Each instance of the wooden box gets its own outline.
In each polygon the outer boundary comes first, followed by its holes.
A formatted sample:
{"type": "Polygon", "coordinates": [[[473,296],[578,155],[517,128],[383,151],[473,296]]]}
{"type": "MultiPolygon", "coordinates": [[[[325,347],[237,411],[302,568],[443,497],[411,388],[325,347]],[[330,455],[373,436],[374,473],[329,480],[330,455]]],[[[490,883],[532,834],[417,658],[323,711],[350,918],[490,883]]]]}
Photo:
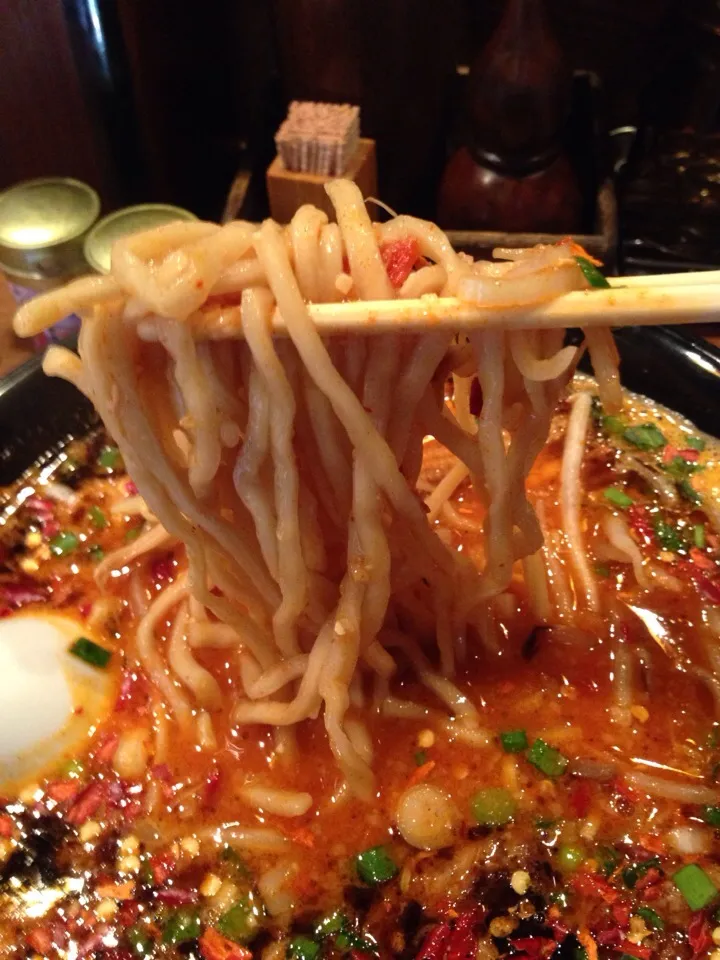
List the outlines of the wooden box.
{"type": "MultiPolygon", "coordinates": [[[[271,217],[279,223],[288,223],[300,205],[310,203],[324,211],[330,219],[334,221],[334,209],[323,186],[334,177],[288,171],[278,155],[267,169],[266,177],[271,217]]],[[[371,139],[360,139],[358,149],[343,177],[355,181],[365,197],[377,195],[377,173],[375,141],[371,139]]]]}

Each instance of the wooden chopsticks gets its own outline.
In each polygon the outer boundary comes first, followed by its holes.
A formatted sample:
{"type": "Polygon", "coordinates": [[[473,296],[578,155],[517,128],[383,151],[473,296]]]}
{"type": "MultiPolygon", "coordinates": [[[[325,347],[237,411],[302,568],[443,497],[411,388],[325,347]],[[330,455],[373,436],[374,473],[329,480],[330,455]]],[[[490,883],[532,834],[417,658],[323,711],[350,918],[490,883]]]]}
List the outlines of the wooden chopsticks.
{"type": "MultiPolygon", "coordinates": [[[[610,278],[611,288],[574,291],[540,305],[485,308],[453,297],[428,296],[410,300],[364,301],[311,305],[309,309],[315,324],[321,334],[356,333],[364,335],[397,331],[457,330],[484,328],[540,329],[611,326],[704,324],[720,322],[720,270],[704,272],[636,277],[610,278]]],[[[242,336],[240,310],[232,309],[205,316],[196,328],[196,337],[203,339],[224,339],[242,336]]],[[[283,318],[276,312],[273,322],[274,331],[279,334],[286,332],[283,318]]]]}

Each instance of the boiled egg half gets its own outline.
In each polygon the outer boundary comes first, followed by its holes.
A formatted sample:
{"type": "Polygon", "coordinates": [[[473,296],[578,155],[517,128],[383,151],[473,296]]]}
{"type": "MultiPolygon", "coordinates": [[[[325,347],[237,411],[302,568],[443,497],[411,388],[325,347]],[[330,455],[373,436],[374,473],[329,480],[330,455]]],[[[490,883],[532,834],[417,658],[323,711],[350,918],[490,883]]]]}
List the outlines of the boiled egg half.
{"type": "Polygon", "coordinates": [[[62,614],[32,612],[13,615],[0,620],[0,789],[16,788],[55,770],[64,761],[83,751],[97,724],[106,717],[112,708],[115,691],[114,670],[91,666],[69,650],[80,636],[86,637],[101,646],[107,646],[89,635],[86,626],[71,617],[62,614]]]}

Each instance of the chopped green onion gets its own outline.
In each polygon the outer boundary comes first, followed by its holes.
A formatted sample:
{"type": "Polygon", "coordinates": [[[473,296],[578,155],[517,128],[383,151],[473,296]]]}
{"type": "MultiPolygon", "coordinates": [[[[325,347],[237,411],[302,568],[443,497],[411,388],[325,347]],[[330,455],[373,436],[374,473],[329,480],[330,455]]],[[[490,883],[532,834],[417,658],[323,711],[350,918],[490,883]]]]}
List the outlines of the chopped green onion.
{"type": "Polygon", "coordinates": [[[610,284],[598,268],[587,258],[583,256],[575,256],[574,258],[588,283],[594,288],[609,288],[610,284]]]}
{"type": "Polygon", "coordinates": [[[665,926],[665,923],[663,919],[656,911],[649,907],[645,906],[640,906],[636,912],[645,922],[648,927],[655,930],[664,930],[665,926]]]}
{"type": "Polygon", "coordinates": [[[615,435],[623,435],[628,425],[618,417],[611,415],[605,415],[601,422],[604,429],[609,433],[615,435]]]}
{"type": "Polygon", "coordinates": [[[629,427],[623,432],[623,438],[629,443],[643,450],[652,450],[659,449],[666,446],[667,442],[666,438],[655,424],[650,423],[629,427]]]}
{"type": "Polygon", "coordinates": [[[122,470],[124,466],[120,452],[118,448],[114,446],[105,446],[98,455],[97,462],[98,466],[109,471],[122,470]]]}
{"type": "Polygon", "coordinates": [[[594,564],[594,572],[599,576],[606,578],[610,578],[610,569],[607,564],[599,563],[594,564]]]}
{"type": "Polygon", "coordinates": [[[689,479],[683,478],[677,482],[678,491],[685,500],[695,505],[698,505],[702,503],[702,497],[698,491],[694,488],[689,479]]]}
{"type": "Polygon", "coordinates": [[[660,858],[656,856],[641,862],[633,864],[622,871],[623,881],[629,889],[634,888],[638,880],[647,874],[650,869],[660,866],[660,858]]]}
{"type": "Polygon", "coordinates": [[[101,668],[106,667],[112,657],[112,652],[85,637],[80,637],[69,647],[69,652],[90,665],[101,668]]]}
{"type": "Polygon", "coordinates": [[[105,554],[104,550],[98,545],[92,545],[89,550],[88,553],[91,559],[94,563],[98,563],[104,558],[105,554]]]}
{"type": "Polygon", "coordinates": [[[252,940],[257,933],[264,910],[252,895],[248,895],[240,900],[226,912],[221,915],[216,924],[217,928],[222,935],[238,943],[246,943],[252,940]]]}
{"type": "Polygon", "coordinates": [[[720,827],[720,806],[705,806],[701,808],[700,815],[705,822],[714,827],[720,827]]]}
{"type": "Polygon", "coordinates": [[[569,763],[568,759],[561,754],[558,750],[552,747],[542,740],[538,738],[533,743],[526,755],[529,762],[544,774],[549,777],[557,777],[564,773],[569,763]]]}
{"type": "Polygon", "coordinates": [[[549,902],[556,905],[563,909],[567,909],[569,905],[569,897],[567,892],[563,890],[556,891],[552,891],[549,895],[549,902]]]}
{"type": "Polygon", "coordinates": [[[138,538],[141,532],[141,526],[136,526],[131,528],[126,531],[124,536],[125,542],[131,542],[138,538]]]}
{"type": "Polygon", "coordinates": [[[506,824],[514,817],[516,809],[515,801],[509,792],[503,788],[486,788],[474,794],[470,801],[470,807],[473,815],[478,824],[486,826],[501,826],[506,824]]]}
{"type": "Polygon", "coordinates": [[[556,826],[559,821],[555,819],[549,818],[544,818],[540,817],[535,820],[535,828],[539,830],[543,830],[550,829],[556,826]]]}
{"type": "Polygon", "coordinates": [[[718,894],[718,890],[702,868],[692,863],[683,867],[671,876],[673,881],[693,911],[701,910],[709,904],[718,894]]]}
{"type": "Polygon", "coordinates": [[[561,845],[557,852],[557,858],[558,866],[561,872],[573,872],[583,863],[586,858],[583,850],[578,847],[567,845],[561,845]]]}
{"type": "Polygon", "coordinates": [[[88,514],[90,520],[92,524],[96,529],[101,530],[107,526],[107,518],[97,505],[93,504],[90,508],[88,514]]]}
{"type": "Polygon", "coordinates": [[[518,753],[528,748],[528,741],[526,732],[522,729],[507,731],[500,733],[500,739],[503,750],[507,753],[518,753]]]}
{"type": "Polygon", "coordinates": [[[251,873],[244,859],[233,847],[228,844],[223,849],[220,856],[221,860],[231,867],[236,877],[245,880],[251,879],[251,873]]]}
{"type": "Polygon", "coordinates": [[[688,447],[701,452],[705,450],[706,446],[706,440],[700,437],[694,436],[692,437],[685,438],[685,442],[688,447]]]}
{"type": "Polygon", "coordinates": [[[148,931],[142,924],[138,922],[125,930],[125,936],[131,946],[133,953],[139,956],[145,956],[151,953],[154,947],[154,942],[148,931]]]}
{"type": "Polygon", "coordinates": [[[414,759],[416,766],[420,767],[424,765],[427,761],[427,754],[425,750],[417,750],[414,755],[414,759]]]}
{"type": "Polygon", "coordinates": [[[75,759],[70,759],[60,766],[60,775],[65,778],[78,779],[84,772],[84,767],[82,763],[75,759]]]}
{"type": "Polygon", "coordinates": [[[622,509],[625,509],[633,505],[634,502],[624,491],[617,487],[613,486],[603,489],[603,496],[612,504],[622,509]]]}
{"type": "Polygon", "coordinates": [[[705,548],[706,544],[705,528],[703,524],[696,524],[693,528],[693,541],[695,546],[700,549],[705,548]]]}
{"type": "Polygon", "coordinates": [[[288,945],[287,956],[293,960],[316,960],[320,952],[321,948],[320,944],[306,936],[295,936],[288,945]]]}
{"type": "Polygon", "coordinates": [[[594,856],[599,865],[600,871],[606,878],[614,873],[621,859],[621,854],[614,847],[607,845],[601,845],[596,850],[594,856]]]}
{"type": "Polygon", "coordinates": [[[367,849],[355,857],[355,866],[360,879],[371,885],[375,885],[389,881],[397,874],[398,868],[384,845],[380,845],[367,849]]]}
{"type": "Polygon", "coordinates": [[[163,932],[162,943],[168,945],[175,945],[197,939],[202,931],[202,925],[198,911],[194,907],[184,906],[173,911],[168,918],[163,932]]]}
{"type": "Polygon", "coordinates": [[[681,480],[688,477],[699,470],[703,469],[700,465],[686,460],[680,456],[675,456],[669,462],[662,465],[662,469],[671,476],[677,480],[681,480]]]}
{"type": "Polygon", "coordinates": [[[56,556],[65,556],[73,552],[79,546],[79,540],[75,533],[68,531],[61,531],[49,541],[50,551],[56,556]]]}
{"type": "Polygon", "coordinates": [[[660,518],[655,518],[653,525],[655,534],[659,542],[663,549],[673,552],[679,551],[683,546],[683,541],[677,529],[670,524],[660,518]]]}
{"type": "Polygon", "coordinates": [[[342,912],[338,910],[324,917],[315,927],[314,934],[316,938],[323,939],[343,931],[347,925],[347,918],[342,912]]]}
{"type": "Polygon", "coordinates": [[[365,953],[377,954],[377,947],[373,942],[366,940],[352,930],[347,927],[335,937],[335,944],[337,948],[344,951],[349,950],[358,951],[365,953]]]}
{"type": "MultiPolygon", "coordinates": [[[[572,956],[572,960],[589,960],[587,952],[581,944],[577,943],[574,948],[572,956]]],[[[634,960],[634,958],[630,958],[630,960],[634,960]]]]}

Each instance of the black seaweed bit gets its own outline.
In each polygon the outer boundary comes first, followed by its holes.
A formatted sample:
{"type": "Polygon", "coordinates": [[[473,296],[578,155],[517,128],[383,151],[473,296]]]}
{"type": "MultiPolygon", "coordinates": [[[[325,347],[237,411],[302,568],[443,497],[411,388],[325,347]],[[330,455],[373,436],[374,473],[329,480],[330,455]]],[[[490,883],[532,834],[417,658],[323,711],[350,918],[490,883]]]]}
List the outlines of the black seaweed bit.
{"type": "Polygon", "coordinates": [[[552,955],[552,960],[577,960],[578,957],[583,955],[583,950],[582,946],[574,934],[569,934],[559,945],[555,952],[552,955]]]}
{"type": "Polygon", "coordinates": [[[412,900],[406,903],[400,915],[398,922],[407,943],[411,942],[415,939],[424,920],[424,910],[421,904],[417,900],[412,900]]]}
{"type": "Polygon", "coordinates": [[[547,626],[535,626],[524,642],[521,649],[521,655],[526,661],[530,661],[538,652],[542,638],[542,634],[551,628],[547,626]]]}
{"type": "Polygon", "coordinates": [[[473,840],[479,840],[487,837],[492,833],[494,828],[486,825],[476,825],[468,828],[468,839],[473,840]]]}
{"type": "Polygon", "coordinates": [[[488,920],[507,914],[508,910],[516,905],[523,898],[514,891],[510,885],[510,874],[506,871],[495,871],[480,875],[473,885],[472,895],[488,912],[488,920]]]}
{"type": "Polygon", "coordinates": [[[202,955],[198,940],[190,940],[177,945],[177,952],[182,956],[188,958],[191,960],[202,960],[202,955]]]}
{"type": "Polygon", "coordinates": [[[57,856],[66,836],[68,828],[58,817],[41,817],[37,819],[27,819],[23,825],[23,838],[19,846],[10,857],[0,872],[0,883],[4,883],[12,879],[31,885],[53,885],[61,875],[57,862],[57,856]]]}
{"type": "Polygon", "coordinates": [[[343,892],[344,900],[362,917],[368,912],[375,901],[379,897],[380,893],[379,888],[350,885],[346,887],[343,892]]]}

